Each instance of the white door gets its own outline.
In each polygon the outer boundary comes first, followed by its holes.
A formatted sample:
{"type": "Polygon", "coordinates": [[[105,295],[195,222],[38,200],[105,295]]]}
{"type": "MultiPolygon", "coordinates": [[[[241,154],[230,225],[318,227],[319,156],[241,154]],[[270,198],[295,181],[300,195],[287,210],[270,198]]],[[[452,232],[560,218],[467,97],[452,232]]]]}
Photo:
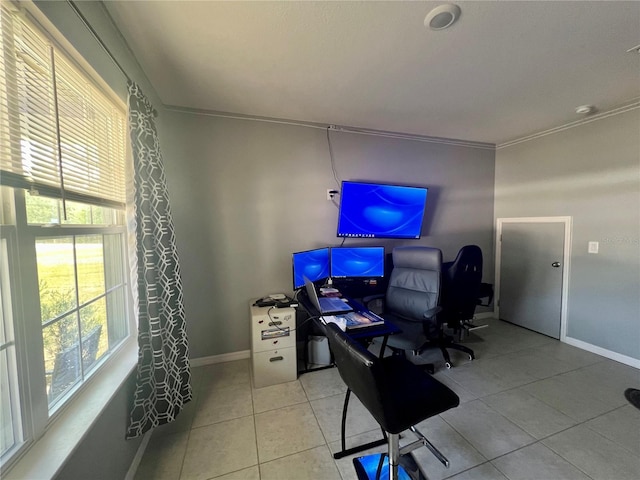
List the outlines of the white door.
{"type": "Polygon", "coordinates": [[[499,268],[496,273],[499,277],[498,306],[499,318],[557,339],[561,338],[563,303],[564,275],[566,271],[565,258],[569,258],[565,248],[568,243],[568,221],[536,219],[498,219],[499,268]]]}

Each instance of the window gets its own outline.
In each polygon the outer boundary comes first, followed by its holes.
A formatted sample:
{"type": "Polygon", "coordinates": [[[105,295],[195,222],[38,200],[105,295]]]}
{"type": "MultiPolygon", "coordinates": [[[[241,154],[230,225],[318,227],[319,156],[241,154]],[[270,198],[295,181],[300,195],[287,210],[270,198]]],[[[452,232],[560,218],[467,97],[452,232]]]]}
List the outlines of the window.
{"type": "Polygon", "coordinates": [[[101,87],[22,13],[13,10],[11,4],[4,2],[0,5],[0,399],[0,453],[3,469],[18,452],[43,433],[48,424],[100,366],[107,367],[110,356],[130,334],[129,272],[126,246],[125,207],[126,113],[121,101],[101,87]]]}

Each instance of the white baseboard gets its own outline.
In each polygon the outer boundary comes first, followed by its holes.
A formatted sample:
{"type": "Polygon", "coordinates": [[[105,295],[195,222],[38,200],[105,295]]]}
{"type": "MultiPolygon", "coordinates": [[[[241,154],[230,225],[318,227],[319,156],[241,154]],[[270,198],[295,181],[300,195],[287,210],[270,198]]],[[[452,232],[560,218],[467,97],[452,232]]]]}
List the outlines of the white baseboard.
{"type": "Polygon", "coordinates": [[[250,350],[243,351],[233,352],[230,353],[197,358],[193,358],[189,360],[191,367],[198,367],[213,364],[226,362],[250,358],[250,350]]]}
{"type": "Polygon", "coordinates": [[[153,429],[148,431],[143,435],[143,439],[129,468],[126,475],[124,480],[134,480],[136,473],[145,452],[151,437],[153,429]]]}
{"type": "Polygon", "coordinates": [[[599,355],[635,368],[640,369],[640,359],[637,359],[608,350],[570,337],[565,337],[564,341],[568,344],[599,355]]]}

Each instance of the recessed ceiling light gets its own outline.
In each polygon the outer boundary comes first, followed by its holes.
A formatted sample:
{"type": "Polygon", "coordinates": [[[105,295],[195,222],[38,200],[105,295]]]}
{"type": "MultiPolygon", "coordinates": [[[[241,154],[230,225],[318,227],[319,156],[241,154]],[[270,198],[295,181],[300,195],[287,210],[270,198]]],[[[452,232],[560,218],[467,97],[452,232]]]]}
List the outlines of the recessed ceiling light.
{"type": "Polygon", "coordinates": [[[454,4],[444,4],[436,7],[427,14],[424,21],[424,25],[427,26],[433,30],[442,30],[447,28],[457,21],[461,13],[461,10],[459,6],[454,4]]]}
{"type": "Polygon", "coordinates": [[[595,106],[590,105],[584,105],[577,107],[575,110],[577,114],[586,115],[593,114],[596,110],[595,106]]]}

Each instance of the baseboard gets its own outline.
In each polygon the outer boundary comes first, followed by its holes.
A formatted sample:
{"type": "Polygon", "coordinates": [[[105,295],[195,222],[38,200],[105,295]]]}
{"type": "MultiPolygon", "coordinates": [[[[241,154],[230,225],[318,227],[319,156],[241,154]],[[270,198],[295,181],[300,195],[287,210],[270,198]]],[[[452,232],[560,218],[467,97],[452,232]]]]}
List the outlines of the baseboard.
{"type": "Polygon", "coordinates": [[[223,354],[204,357],[194,358],[190,359],[190,367],[198,367],[213,364],[233,361],[237,360],[246,359],[250,358],[250,350],[234,352],[223,354]]]}
{"type": "Polygon", "coordinates": [[[640,359],[637,359],[608,350],[570,337],[565,337],[564,342],[568,344],[599,355],[635,368],[640,369],[640,359]]]}
{"type": "Polygon", "coordinates": [[[124,480],[134,480],[136,473],[145,452],[151,437],[153,430],[148,430],[143,436],[143,438],[128,470],[124,480]]]}

